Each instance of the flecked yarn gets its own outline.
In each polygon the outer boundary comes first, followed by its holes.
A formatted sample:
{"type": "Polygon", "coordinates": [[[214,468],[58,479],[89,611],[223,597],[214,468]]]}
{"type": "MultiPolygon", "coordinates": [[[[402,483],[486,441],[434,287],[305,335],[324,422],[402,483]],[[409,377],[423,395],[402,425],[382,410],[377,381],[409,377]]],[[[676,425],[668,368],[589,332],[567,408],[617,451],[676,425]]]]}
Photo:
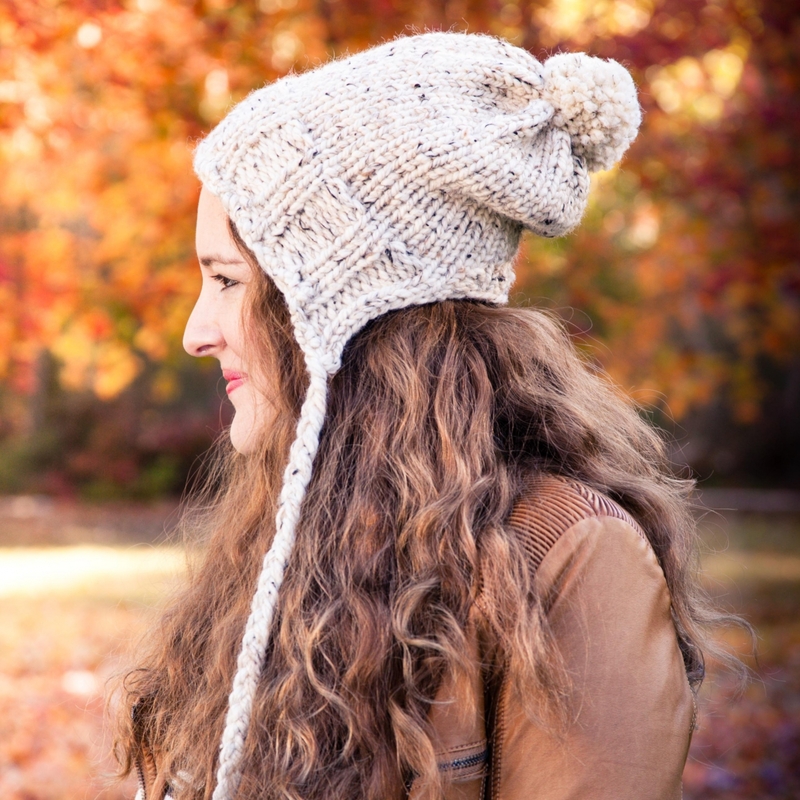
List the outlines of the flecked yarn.
{"type": "Polygon", "coordinates": [[[288,562],[325,415],[328,378],[339,368],[345,343],[369,321],[393,309],[460,297],[506,303],[522,229],[547,237],[563,235],[579,223],[586,206],[590,172],[612,167],[635,138],[641,117],[633,80],[620,64],[579,54],[558,54],[542,64],[525,51],[492,36],[430,33],[398,39],[304,74],[287,77],[249,95],[196,148],[195,169],[204,186],[218,197],[246,243],[285,297],[310,380],[284,477],[273,545],[265,557],[237,665],[221,747],[214,800],[232,800],[239,783],[241,758],[284,570],[288,562]]]}

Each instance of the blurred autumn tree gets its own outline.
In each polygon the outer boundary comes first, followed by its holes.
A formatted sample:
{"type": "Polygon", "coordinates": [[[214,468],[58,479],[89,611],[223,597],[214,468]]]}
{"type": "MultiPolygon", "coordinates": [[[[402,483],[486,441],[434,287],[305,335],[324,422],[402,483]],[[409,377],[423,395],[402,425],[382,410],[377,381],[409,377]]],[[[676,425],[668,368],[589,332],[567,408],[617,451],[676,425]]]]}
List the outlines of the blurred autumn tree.
{"type": "Polygon", "coordinates": [[[180,339],[198,281],[192,250],[194,208],[199,190],[191,169],[191,145],[249,91],[293,69],[300,70],[414,28],[447,28],[498,33],[542,58],[553,51],[578,49],[623,61],[635,74],[645,112],[644,129],[621,168],[601,175],[584,226],[558,242],[528,240],[519,272],[520,297],[538,299],[567,317],[600,362],[654,414],[681,420],[692,435],[686,455],[707,472],[797,482],[800,435],[800,264],[796,221],[800,207],[800,105],[798,101],[800,27],[789,3],[779,0],[573,0],[498,2],[407,0],[128,0],[0,0],[0,489],[153,494],[178,487],[190,462],[221,424],[214,366],[195,364],[181,352],[180,339]]]}

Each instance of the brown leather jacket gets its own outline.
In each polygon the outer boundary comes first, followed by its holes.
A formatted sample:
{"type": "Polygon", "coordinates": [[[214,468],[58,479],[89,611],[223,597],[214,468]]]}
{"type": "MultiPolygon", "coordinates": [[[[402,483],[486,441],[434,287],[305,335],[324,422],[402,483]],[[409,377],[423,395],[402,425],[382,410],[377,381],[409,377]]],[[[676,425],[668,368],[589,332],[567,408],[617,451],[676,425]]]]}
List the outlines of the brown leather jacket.
{"type": "MultiPolygon", "coordinates": [[[[478,674],[471,686],[445,680],[430,711],[440,767],[449,777],[446,800],[681,800],[681,777],[695,723],[696,707],[687,679],[670,611],[670,599],[664,575],[639,525],[617,504],[577,482],[551,476],[531,477],[507,523],[521,538],[547,611],[548,620],[573,685],[573,720],[566,734],[552,735],[528,719],[507,675],[502,673],[486,687],[478,674]]],[[[140,799],[152,800],[156,765],[140,764],[140,799]]],[[[476,659],[481,657],[476,623],[470,641],[476,659]]]]}
{"type": "Polygon", "coordinates": [[[577,482],[551,476],[532,477],[507,522],[518,534],[529,557],[554,637],[572,680],[574,718],[565,736],[548,733],[527,718],[506,674],[486,694],[483,687],[444,683],[431,710],[441,767],[452,777],[446,800],[681,800],[681,777],[695,723],[696,705],[686,675],[670,611],[670,598],[662,570],[640,526],[617,504],[577,482]],[[476,697],[475,704],[453,703],[449,698],[476,697]]]}

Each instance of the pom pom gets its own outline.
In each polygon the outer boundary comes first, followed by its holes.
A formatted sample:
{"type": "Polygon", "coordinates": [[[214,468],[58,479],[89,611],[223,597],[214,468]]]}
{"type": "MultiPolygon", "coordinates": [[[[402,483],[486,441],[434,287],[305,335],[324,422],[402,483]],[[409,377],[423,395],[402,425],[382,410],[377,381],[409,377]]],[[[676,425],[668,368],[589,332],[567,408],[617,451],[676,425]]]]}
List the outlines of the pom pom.
{"type": "Polygon", "coordinates": [[[544,63],[545,84],[542,96],[554,106],[555,114],[551,124],[562,128],[570,134],[574,153],[583,157],[590,172],[608,169],[618,162],[636,135],[641,121],[641,113],[635,85],[629,72],[616,61],[597,58],[580,53],[563,53],[552,57],[544,63]]]}

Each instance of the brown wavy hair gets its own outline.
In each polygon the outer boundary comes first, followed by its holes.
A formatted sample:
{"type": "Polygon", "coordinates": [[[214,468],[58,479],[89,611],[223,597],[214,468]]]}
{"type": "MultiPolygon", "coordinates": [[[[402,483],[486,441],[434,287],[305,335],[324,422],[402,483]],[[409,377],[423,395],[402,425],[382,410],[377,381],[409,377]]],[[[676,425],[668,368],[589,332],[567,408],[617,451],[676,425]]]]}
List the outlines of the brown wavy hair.
{"type": "MultiPolygon", "coordinates": [[[[554,650],[521,544],[503,525],[525,476],[536,470],[573,477],[614,498],[641,522],[667,578],[677,633],[690,681],[697,685],[703,677],[703,650],[716,650],[705,631],[721,618],[709,607],[694,578],[695,528],[687,500],[692,484],[671,475],[661,437],[578,351],[560,325],[545,312],[457,300],[396,310],[370,323],[348,344],[341,369],[331,379],[326,421],[284,582],[247,742],[239,800],[318,800],[334,797],[392,800],[402,798],[412,778],[421,798],[441,798],[443,780],[437,767],[427,713],[442,678],[481,669],[467,654],[466,631],[482,581],[495,587],[481,609],[488,639],[528,698],[530,714],[555,724],[568,718],[569,688],[554,650]]],[[[188,584],[144,641],[138,667],[124,678],[117,745],[124,773],[146,752],[152,753],[177,798],[210,798],[235,660],[263,557],[273,537],[277,494],[307,379],[282,296],[239,241],[255,270],[245,319],[262,375],[268,375],[278,417],[253,454],[243,457],[222,440],[183,523],[193,542],[202,541],[202,560],[190,573],[188,584]]]]}

